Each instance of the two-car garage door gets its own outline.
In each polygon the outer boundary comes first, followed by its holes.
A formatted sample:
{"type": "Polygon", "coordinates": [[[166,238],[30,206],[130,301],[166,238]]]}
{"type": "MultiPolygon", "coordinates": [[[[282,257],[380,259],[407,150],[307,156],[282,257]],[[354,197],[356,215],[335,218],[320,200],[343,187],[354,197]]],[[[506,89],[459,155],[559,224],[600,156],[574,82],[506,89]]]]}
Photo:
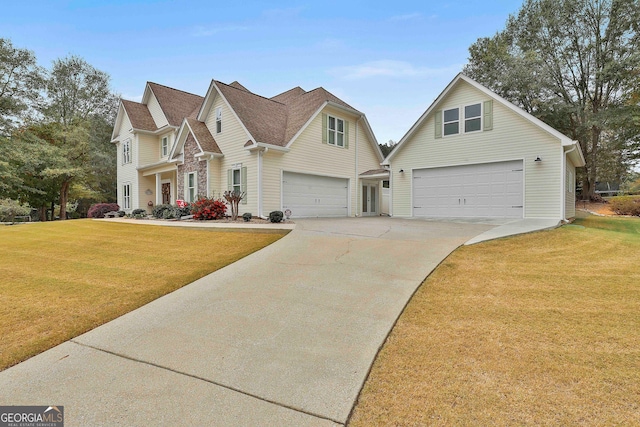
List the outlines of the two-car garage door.
{"type": "Polygon", "coordinates": [[[344,178],[339,178],[315,175],[287,172],[283,172],[283,210],[290,209],[293,217],[348,217],[348,180],[344,178]]]}
{"type": "Polygon", "coordinates": [[[469,165],[413,170],[413,215],[419,217],[448,217],[523,218],[523,164],[521,160],[514,161],[469,165]]]}

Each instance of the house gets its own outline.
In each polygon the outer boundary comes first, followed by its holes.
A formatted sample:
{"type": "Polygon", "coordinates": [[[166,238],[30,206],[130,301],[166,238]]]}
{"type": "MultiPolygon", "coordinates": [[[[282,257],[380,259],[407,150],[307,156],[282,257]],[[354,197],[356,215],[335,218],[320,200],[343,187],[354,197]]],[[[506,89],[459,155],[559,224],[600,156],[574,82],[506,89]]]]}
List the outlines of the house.
{"type": "Polygon", "coordinates": [[[148,81],[141,103],[121,100],[112,138],[118,149],[117,171],[118,203],[125,212],[144,207],[149,211],[157,204],[175,203],[179,198],[193,203],[199,197],[219,197],[227,190],[244,192],[245,196],[240,206],[240,213],[248,212],[263,217],[273,210],[291,211],[291,217],[322,217],[378,215],[380,211],[382,182],[388,175],[380,166],[383,157],[365,115],[321,87],[310,91],[297,87],[270,98],[253,93],[236,81],[228,85],[213,79],[204,97],[188,93],[148,81]]]}
{"type": "Polygon", "coordinates": [[[458,74],[399,142],[382,164],[390,170],[390,214],[397,217],[545,218],[563,220],[575,216],[575,171],[586,164],[579,144],[463,74],[458,74]]]}

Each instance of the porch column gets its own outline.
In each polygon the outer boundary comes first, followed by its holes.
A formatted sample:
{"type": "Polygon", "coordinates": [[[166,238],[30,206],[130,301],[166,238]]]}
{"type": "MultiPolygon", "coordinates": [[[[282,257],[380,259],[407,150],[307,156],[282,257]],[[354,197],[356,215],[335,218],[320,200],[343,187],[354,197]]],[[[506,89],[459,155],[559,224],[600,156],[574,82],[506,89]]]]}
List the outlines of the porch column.
{"type": "Polygon", "coordinates": [[[156,172],[155,176],[156,180],[156,206],[162,204],[162,191],[161,178],[161,174],[156,172]]]}

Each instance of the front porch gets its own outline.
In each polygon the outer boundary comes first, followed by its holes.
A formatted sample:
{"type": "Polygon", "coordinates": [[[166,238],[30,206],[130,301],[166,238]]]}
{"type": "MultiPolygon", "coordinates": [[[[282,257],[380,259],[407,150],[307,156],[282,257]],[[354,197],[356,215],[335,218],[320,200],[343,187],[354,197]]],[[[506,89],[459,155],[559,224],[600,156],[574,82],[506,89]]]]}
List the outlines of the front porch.
{"type": "Polygon", "coordinates": [[[141,169],[143,180],[140,180],[146,184],[146,188],[140,192],[145,201],[141,200],[140,207],[146,207],[149,212],[156,206],[162,204],[175,204],[177,197],[177,173],[176,166],[172,164],[165,164],[148,168],[142,171],[141,169]]]}

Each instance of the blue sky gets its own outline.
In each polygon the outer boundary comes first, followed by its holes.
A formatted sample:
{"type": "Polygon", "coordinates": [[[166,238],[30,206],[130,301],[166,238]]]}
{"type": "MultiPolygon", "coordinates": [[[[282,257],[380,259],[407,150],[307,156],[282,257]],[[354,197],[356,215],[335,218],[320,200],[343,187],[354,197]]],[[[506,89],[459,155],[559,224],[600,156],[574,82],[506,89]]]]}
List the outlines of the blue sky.
{"type": "Polygon", "coordinates": [[[491,36],[503,28],[509,15],[518,12],[522,0],[466,1],[354,1],[290,2],[230,1],[61,1],[6,2],[0,17],[0,37],[10,38],[15,46],[34,51],[41,65],[49,67],[54,59],[73,54],[81,56],[94,66],[110,74],[113,90],[127,99],[140,100],[146,81],[152,81],[204,96],[212,77],[227,83],[237,80],[253,92],[270,97],[296,86],[309,90],[322,86],[366,114],[379,142],[398,141],[467,61],[469,46],[480,37],[491,36]]]}

